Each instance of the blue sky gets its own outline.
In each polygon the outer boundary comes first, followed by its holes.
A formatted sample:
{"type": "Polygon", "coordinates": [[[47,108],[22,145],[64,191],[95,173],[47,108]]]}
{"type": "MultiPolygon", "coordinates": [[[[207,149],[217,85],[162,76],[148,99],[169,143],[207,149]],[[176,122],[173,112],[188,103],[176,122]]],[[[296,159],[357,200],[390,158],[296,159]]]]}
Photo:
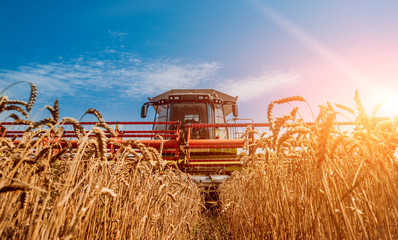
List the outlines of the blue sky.
{"type": "MultiPolygon", "coordinates": [[[[330,101],[354,107],[354,93],[357,88],[369,112],[379,102],[388,98],[390,104],[381,109],[380,115],[395,115],[395,109],[398,104],[398,14],[398,2],[390,0],[383,1],[367,0],[338,1],[332,0],[271,1],[251,0],[184,1],[180,0],[116,1],[34,1],[0,0],[0,90],[19,80],[33,81],[38,87],[39,93],[34,113],[59,98],[61,115],[79,119],[89,107],[98,109],[107,121],[132,121],[139,120],[140,107],[147,99],[173,88],[213,88],[239,97],[240,116],[265,122],[267,105],[273,100],[293,95],[300,95],[306,98],[316,113],[318,105],[330,101]]],[[[28,99],[29,85],[20,84],[3,93],[14,99],[28,99]]],[[[306,112],[306,107],[302,106],[306,120],[311,120],[306,112]]],[[[38,117],[44,118],[46,113],[41,111],[38,117]]]]}

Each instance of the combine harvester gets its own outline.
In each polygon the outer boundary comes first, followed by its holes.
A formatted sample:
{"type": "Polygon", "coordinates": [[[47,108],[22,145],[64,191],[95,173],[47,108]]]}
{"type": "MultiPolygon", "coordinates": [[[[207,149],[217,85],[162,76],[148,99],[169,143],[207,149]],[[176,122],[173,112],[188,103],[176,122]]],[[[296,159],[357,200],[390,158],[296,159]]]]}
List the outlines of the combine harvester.
{"type": "MultiPolygon", "coordinates": [[[[169,161],[173,161],[183,171],[190,174],[195,182],[200,186],[208,188],[213,188],[229,177],[233,171],[241,169],[242,163],[237,159],[238,149],[244,147],[245,139],[241,136],[246,128],[252,122],[237,124],[238,109],[237,104],[237,98],[212,89],[178,89],[169,91],[152,98],[147,98],[150,100],[142,106],[141,117],[146,118],[149,106],[152,106],[156,112],[152,132],[152,134],[170,133],[174,135],[169,137],[166,141],[168,149],[163,150],[163,158],[169,161]],[[234,118],[230,119],[235,123],[228,123],[226,119],[232,112],[234,118]]],[[[261,124],[264,128],[269,124],[261,124]]]]}
{"type": "MultiPolygon", "coordinates": [[[[238,118],[237,98],[212,89],[178,89],[171,90],[152,98],[148,98],[149,102],[144,103],[141,110],[141,117],[146,118],[150,106],[155,110],[154,122],[107,122],[108,126],[113,126],[118,135],[117,142],[122,143],[129,139],[138,139],[147,146],[157,148],[162,154],[163,159],[167,161],[168,165],[175,166],[192,176],[192,180],[200,186],[212,191],[216,189],[218,185],[229,177],[233,171],[241,169],[242,164],[237,158],[238,152],[254,141],[254,135],[242,137],[248,126],[255,127],[257,131],[262,127],[268,127],[268,123],[254,124],[252,120],[243,120],[238,118]],[[234,118],[227,119],[232,114],[234,118]]],[[[21,138],[27,126],[10,122],[5,122],[1,124],[7,128],[5,137],[14,138],[16,142],[21,138]]],[[[63,138],[68,139],[73,147],[77,147],[78,142],[72,124],[62,123],[62,127],[65,129],[63,138]]],[[[99,122],[79,122],[87,131],[99,122]]],[[[117,153],[117,146],[108,143],[108,156],[117,153]]]]}

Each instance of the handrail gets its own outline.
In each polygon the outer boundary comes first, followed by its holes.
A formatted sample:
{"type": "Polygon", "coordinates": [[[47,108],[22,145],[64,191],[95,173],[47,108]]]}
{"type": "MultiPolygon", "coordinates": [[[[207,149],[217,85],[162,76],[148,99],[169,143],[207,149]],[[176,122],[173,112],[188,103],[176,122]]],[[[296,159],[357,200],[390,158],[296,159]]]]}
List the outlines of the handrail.
{"type": "MultiPolygon", "coordinates": [[[[109,125],[117,125],[115,124],[124,125],[146,125],[160,124],[158,125],[168,124],[172,125],[174,124],[176,125],[182,123],[179,121],[175,121],[157,122],[146,122],[148,121],[142,122],[119,122],[115,121],[117,122],[104,122],[107,123],[109,125]]],[[[2,122],[0,125],[27,125],[29,124],[10,122],[2,122]]],[[[94,125],[100,123],[98,122],[79,122],[79,124],[84,125],[94,125]]],[[[65,122],[61,124],[59,125],[71,125],[73,124],[69,122],[65,122]]]]}

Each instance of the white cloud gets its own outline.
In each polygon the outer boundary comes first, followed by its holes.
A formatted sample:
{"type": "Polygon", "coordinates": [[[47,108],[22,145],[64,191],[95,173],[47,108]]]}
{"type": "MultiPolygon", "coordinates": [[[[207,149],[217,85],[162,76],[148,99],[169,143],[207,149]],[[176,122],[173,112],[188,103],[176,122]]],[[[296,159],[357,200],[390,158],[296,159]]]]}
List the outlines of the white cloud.
{"type": "MultiPolygon", "coordinates": [[[[298,81],[298,75],[271,72],[264,72],[256,76],[239,79],[233,79],[225,80],[221,78],[216,78],[216,74],[219,68],[219,64],[215,62],[184,63],[174,59],[141,59],[131,54],[123,52],[103,52],[103,54],[113,54],[109,57],[104,56],[100,59],[83,56],[68,61],[64,60],[47,64],[34,64],[26,66],[22,66],[17,70],[0,69],[0,90],[14,82],[23,80],[33,82],[39,89],[39,99],[46,103],[54,98],[69,97],[77,97],[90,96],[90,100],[104,101],[113,97],[128,99],[144,99],[172,89],[187,88],[213,88],[235,96],[239,96],[240,101],[248,101],[269,92],[288,86],[294,86],[298,81]]],[[[25,99],[27,93],[12,88],[5,93],[15,99],[25,99]]]]}
{"type": "Polygon", "coordinates": [[[271,72],[263,72],[257,76],[249,77],[242,79],[228,80],[219,85],[217,88],[228,93],[235,96],[239,96],[239,101],[249,101],[267,93],[289,86],[290,87],[294,87],[298,82],[299,78],[297,75],[291,74],[271,72]]]}
{"type": "Polygon", "coordinates": [[[111,31],[109,29],[108,34],[111,34],[109,35],[113,38],[119,39],[117,40],[122,41],[128,36],[128,33],[127,32],[111,31]]]}
{"type": "Polygon", "coordinates": [[[105,51],[103,52],[108,53],[114,53],[118,52],[114,49],[105,49],[105,51]]]}
{"type": "Polygon", "coordinates": [[[123,92],[131,96],[138,94],[151,95],[157,94],[171,89],[180,88],[195,88],[207,82],[209,78],[218,68],[218,63],[186,64],[182,65],[166,63],[147,64],[140,72],[135,69],[123,69],[120,75],[124,75],[126,79],[126,83],[127,88],[123,92]]]}
{"type": "MultiPolygon", "coordinates": [[[[35,64],[21,67],[15,71],[4,69],[0,69],[0,90],[5,87],[14,82],[23,80],[33,82],[38,88],[40,96],[45,96],[45,98],[51,98],[65,96],[73,96],[82,92],[80,91],[97,91],[98,95],[110,93],[119,93],[121,97],[134,97],[141,98],[156,95],[164,91],[175,88],[191,88],[198,87],[207,81],[211,75],[215,73],[219,67],[217,63],[213,62],[207,63],[181,63],[177,60],[158,60],[139,59],[126,53],[116,53],[118,57],[117,60],[101,59],[82,57],[66,62],[58,62],[46,64],[35,64]]],[[[23,98],[25,94],[20,93],[13,91],[12,94],[16,98],[23,98]]]]}

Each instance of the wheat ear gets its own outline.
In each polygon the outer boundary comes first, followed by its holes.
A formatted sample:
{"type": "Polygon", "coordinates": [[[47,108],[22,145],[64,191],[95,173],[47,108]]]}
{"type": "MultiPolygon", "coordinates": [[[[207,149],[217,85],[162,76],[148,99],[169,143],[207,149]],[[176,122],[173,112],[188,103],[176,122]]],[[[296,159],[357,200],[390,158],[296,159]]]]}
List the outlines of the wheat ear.
{"type": "Polygon", "coordinates": [[[9,105],[11,106],[6,106],[4,109],[4,111],[9,111],[13,110],[17,111],[22,114],[25,118],[28,118],[28,115],[25,110],[24,111],[21,107],[14,105],[9,105]]]}
{"type": "Polygon", "coordinates": [[[97,109],[91,108],[86,111],[86,112],[82,117],[87,114],[92,114],[96,116],[99,122],[99,123],[96,124],[97,127],[101,127],[106,129],[112,136],[113,137],[117,137],[117,135],[114,131],[104,120],[101,114],[97,109]]]}
{"type": "Polygon", "coordinates": [[[10,105],[21,105],[25,107],[27,106],[27,103],[25,101],[17,100],[11,100],[7,101],[7,104],[10,105]]]}
{"type": "Polygon", "coordinates": [[[47,104],[44,108],[50,111],[50,112],[52,116],[56,123],[57,121],[58,123],[59,117],[59,105],[58,100],[57,98],[54,102],[54,106],[53,107],[48,105],[47,104]]]}
{"type": "Polygon", "coordinates": [[[37,96],[38,90],[37,92],[37,87],[31,82],[29,82],[30,86],[31,86],[31,90],[30,97],[28,103],[26,107],[27,111],[30,111],[32,108],[35,102],[37,96]]]}
{"type": "Polygon", "coordinates": [[[97,141],[99,150],[99,155],[102,161],[103,161],[107,160],[105,158],[106,138],[104,133],[101,129],[97,127],[93,127],[91,130],[96,136],[97,137],[97,141]]]}
{"type": "Polygon", "coordinates": [[[76,120],[74,118],[68,117],[63,117],[60,122],[63,123],[71,123],[73,125],[76,136],[80,139],[81,139],[81,137],[85,135],[86,132],[85,131],[81,124],[76,120]]]}
{"type": "Polygon", "coordinates": [[[6,106],[8,101],[8,97],[6,96],[1,96],[0,101],[0,113],[4,111],[4,109],[6,106]]]}

